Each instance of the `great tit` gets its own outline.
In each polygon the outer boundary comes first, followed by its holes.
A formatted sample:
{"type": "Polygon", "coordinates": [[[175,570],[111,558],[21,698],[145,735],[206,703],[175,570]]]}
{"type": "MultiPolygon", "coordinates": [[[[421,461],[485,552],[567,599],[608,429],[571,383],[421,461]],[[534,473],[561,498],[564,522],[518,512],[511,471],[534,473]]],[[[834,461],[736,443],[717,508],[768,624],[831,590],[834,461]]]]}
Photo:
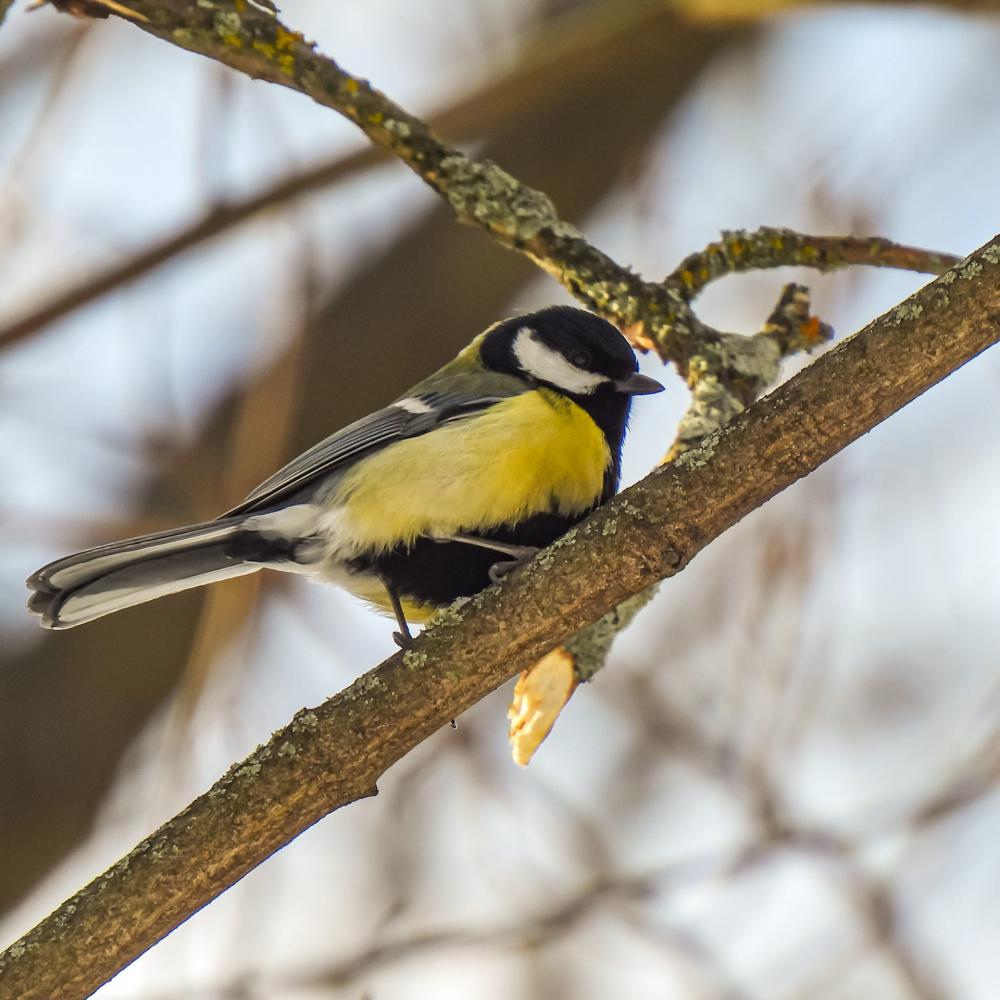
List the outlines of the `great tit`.
{"type": "Polygon", "coordinates": [[[615,326],[581,309],[559,306],[501,321],[480,335],[453,360],[386,407],[319,442],[257,487],[243,502],[214,521],[103,545],[52,562],[29,577],[29,610],[41,616],[42,627],[62,630],[168,594],[268,568],[333,582],[396,616],[400,645],[410,637],[406,621],[420,622],[461,596],[473,595],[562,534],[618,490],[620,459],[632,395],[662,391],[662,384],[637,372],[637,357],[615,326]]]}

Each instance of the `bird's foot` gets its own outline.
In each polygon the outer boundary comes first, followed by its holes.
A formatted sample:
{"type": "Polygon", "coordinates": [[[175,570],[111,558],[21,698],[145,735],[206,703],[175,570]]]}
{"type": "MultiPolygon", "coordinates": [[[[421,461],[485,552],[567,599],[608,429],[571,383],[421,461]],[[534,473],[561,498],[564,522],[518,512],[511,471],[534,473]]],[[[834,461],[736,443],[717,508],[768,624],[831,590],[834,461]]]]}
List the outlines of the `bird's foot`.
{"type": "Polygon", "coordinates": [[[489,577],[492,583],[497,583],[512,572],[532,559],[539,550],[537,547],[521,546],[522,551],[516,559],[494,563],[489,569],[489,577]]]}

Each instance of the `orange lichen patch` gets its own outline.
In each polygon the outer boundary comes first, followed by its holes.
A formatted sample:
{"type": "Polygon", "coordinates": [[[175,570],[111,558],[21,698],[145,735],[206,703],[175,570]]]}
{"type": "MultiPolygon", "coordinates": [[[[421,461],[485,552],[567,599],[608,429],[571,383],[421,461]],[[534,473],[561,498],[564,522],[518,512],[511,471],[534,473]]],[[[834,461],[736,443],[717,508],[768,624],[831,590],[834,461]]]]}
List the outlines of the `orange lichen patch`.
{"type": "Polygon", "coordinates": [[[801,259],[808,261],[817,259],[820,255],[819,249],[814,246],[805,243],[800,249],[799,253],[801,259]]]}
{"type": "Polygon", "coordinates": [[[557,647],[519,676],[508,712],[509,725],[509,740],[514,761],[521,766],[526,766],[549,733],[556,719],[572,695],[578,683],[574,666],[574,656],[564,647],[557,647]]]}
{"type": "Polygon", "coordinates": [[[359,81],[350,77],[345,80],[343,85],[345,90],[352,95],[356,95],[360,89],[360,85],[359,81]]]}
{"type": "Polygon", "coordinates": [[[782,250],[784,247],[784,241],[782,237],[775,235],[770,238],[770,243],[771,247],[775,250],[782,250]]]}
{"type": "Polygon", "coordinates": [[[681,281],[689,288],[694,287],[695,281],[694,274],[689,269],[685,269],[680,273],[681,281]]]}
{"type": "Polygon", "coordinates": [[[741,257],[745,250],[745,244],[741,241],[737,240],[733,240],[729,245],[730,254],[734,257],[741,257]]]}
{"type": "Polygon", "coordinates": [[[802,338],[805,342],[811,345],[817,345],[825,341],[825,337],[822,324],[817,315],[811,315],[799,325],[799,331],[802,338]]]}
{"type": "Polygon", "coordinates": [[[621,332],[632,345],[643,352],[649,351],[654,349],[656,345],[654,340],[646,333],[644,322],[640,320],[621,328],[621,332]]]}

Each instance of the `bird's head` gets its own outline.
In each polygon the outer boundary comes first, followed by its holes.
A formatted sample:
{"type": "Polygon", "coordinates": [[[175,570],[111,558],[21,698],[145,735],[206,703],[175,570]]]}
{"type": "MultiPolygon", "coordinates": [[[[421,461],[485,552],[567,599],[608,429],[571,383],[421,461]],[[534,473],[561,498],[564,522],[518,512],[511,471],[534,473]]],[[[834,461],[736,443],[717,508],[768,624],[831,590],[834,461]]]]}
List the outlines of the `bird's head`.
{"type": "Polygon", "coordinates": [[[480,359],[488,369],[518,376],[534,384],[546,386],[573,397],[588,397],[611,394],[629,396],[659,392],[664,388],[658,381],[637,372],[637,358],[623,335],[611,324],[588,312],[568,306],[554,306],[497,323],[484,335],[480,348],[480,359]]]}

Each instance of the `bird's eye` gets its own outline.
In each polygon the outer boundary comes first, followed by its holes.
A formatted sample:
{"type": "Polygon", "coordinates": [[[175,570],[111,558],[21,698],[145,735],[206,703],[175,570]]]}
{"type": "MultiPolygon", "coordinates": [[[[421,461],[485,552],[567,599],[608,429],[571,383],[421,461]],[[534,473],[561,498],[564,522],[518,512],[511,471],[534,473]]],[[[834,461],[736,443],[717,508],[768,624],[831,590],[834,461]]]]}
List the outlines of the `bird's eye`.
{"type": "Polygon", "coordinates": [[[585,368],[589,366],[591,362],[591,357],[589,353],[585,351],[576,351],[571,355],[570,359],[573,365],[580,368],[585,368]]]}

